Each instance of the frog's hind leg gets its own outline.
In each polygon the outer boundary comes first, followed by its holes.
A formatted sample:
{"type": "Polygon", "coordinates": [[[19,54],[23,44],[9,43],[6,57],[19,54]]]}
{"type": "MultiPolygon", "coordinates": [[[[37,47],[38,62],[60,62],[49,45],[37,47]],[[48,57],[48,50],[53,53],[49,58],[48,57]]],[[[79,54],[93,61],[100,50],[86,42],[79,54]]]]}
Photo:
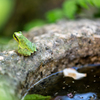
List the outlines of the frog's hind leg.
{"type": "Polygon", "coordinates": [[[35,52],[36,50],[37,52],[36,47],[36,46],[33,42],[32,44],[35,52]]]}
{"type": "Polygon", "coordinates": [[[23,49],[19,47],[18,49],[18,53],[24,56],[30,56],[31,55],[30,51],[29,53],[27,49],[23,49]]]}

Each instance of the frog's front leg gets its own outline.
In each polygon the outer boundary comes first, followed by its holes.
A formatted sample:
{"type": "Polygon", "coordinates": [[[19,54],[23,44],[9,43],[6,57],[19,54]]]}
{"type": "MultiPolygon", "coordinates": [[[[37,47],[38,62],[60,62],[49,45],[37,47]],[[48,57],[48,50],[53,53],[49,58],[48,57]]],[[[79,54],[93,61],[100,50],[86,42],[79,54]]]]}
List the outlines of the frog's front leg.
{"type": "Polygon", "coordinates": [[[23,49],[19,47],[18,48],[18,53],[24,56],[30,56],[31,54],[27,49],[23,49]]]}

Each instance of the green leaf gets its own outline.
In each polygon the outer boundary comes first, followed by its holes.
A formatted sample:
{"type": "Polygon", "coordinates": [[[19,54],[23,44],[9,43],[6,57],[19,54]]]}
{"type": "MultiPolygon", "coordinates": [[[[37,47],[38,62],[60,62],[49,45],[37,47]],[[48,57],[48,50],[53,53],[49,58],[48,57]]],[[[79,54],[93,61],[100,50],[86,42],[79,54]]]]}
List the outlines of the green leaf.
{"type": "Polygon", "coordinates": [[[93,6],[93,4],[92,0],[87,0],[87,2],[88,4],[93,6]]]}
{"type": "Polygon", "coordinates": [[[49,22],[55,22],[59,19],[63,18],[63,13],[61,9],[56,9],[52,10],[48,12],[45,14],[46,18],[48,21],[49,22]]]}
{"type": "Polygon", "coordinates": [[[26,95],[27,96],[23,99],[26,100],[50,100],[51,98],[51,96],[44,96],[36,94],[30,94],[26,95]]]}
{"type": "Polygon", "coordinates": [[[65,1],[63,4],[63,11],[66,17],[72,19],[74,19],[75,15],[76,12],[78,8],[77,9],[76,1],[74,0],[68,0],[70,1],[66,0],[65,1]]]}
{"type": "Polygon", "coordinates": [[[92,1],[95,6],[100,8],[100,0],[92,0],[92,1]]]}
{"type": "Polygon", "coordinates": [[[14,6],[14,4],[15,0],[0,0],[0,29],[2,29],[2,28],[5,24],[9,18],[13,10],[14,6]]]}
{"type": "Polygon", "coordinates": [[[77,3],[82,7],[87,9],[88,8],[87,1],[88,0],[77,0],[77,3]]]}

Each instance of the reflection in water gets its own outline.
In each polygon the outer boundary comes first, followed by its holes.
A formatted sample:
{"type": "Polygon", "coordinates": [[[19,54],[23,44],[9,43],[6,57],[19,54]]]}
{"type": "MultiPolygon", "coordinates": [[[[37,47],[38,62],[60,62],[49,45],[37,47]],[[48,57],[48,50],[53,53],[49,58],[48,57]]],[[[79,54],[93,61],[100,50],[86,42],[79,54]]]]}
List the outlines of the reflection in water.
{"type": "MultiPolygon", "coordinates": [[[[97,100],[97,95],[94,93],[90,92],[88,93],[80,94],[76,94],[73,96],[69,97],[68,95],[66,96],[58,96],[54,99],[52,100],[97,100]]],[[[70,94],[71,96],[71,93],[70,94]]]]}

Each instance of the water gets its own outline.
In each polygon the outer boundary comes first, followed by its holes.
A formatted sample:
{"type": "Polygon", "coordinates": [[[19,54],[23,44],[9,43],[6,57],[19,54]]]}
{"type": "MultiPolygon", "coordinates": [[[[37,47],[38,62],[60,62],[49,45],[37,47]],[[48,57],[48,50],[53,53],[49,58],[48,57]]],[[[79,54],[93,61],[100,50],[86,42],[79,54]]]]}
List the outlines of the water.
{"type": "Polygon", "coordinates": [[[50,95],[48,96],[52,96],[52,100],[100,100],[100,63],[99,65],[95,65],[94,64],[90,65],[82,66],[76,69],[78,70],[78,71],[83,73],[87,73],[87,77],[84,78],[79,80],[75,80],[71,78],[67,77],[63,77],[62,71],[55,73],[49,76],[48,77],[41,80],[35,85],[34,85],[29,89],[27,93],[32,94],[40,94],[45,96],[50,95]],[[70,97],[69,93],[70,95],[71,93],[72,97],[70,97]],[[59,97],[61,99],[55,99],[59,97]]]}

